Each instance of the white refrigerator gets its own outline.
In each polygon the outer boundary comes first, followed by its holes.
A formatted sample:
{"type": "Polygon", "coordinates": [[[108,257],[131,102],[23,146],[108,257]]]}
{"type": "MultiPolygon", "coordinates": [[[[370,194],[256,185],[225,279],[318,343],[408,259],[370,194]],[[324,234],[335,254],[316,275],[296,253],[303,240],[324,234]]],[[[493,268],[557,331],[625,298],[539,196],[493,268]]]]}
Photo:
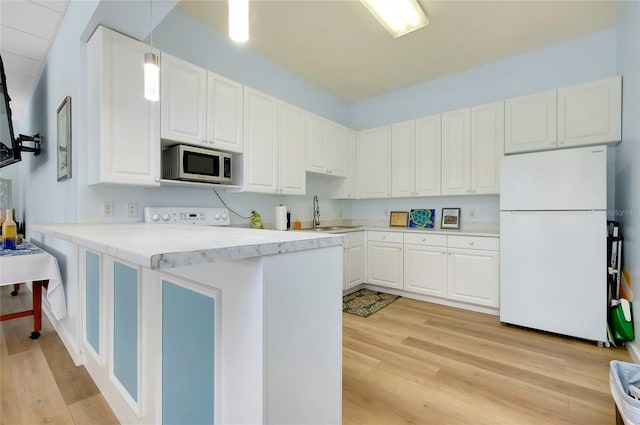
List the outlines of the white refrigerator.
{"type": "Polygon", "coordinates": [[[607,342],[607,269],[606,265],[607,239],[607,163],[606,146],[597,146],[506,156],[502,158],[500,201],[500,318],[502,322],[600,342],[607,342]]]}

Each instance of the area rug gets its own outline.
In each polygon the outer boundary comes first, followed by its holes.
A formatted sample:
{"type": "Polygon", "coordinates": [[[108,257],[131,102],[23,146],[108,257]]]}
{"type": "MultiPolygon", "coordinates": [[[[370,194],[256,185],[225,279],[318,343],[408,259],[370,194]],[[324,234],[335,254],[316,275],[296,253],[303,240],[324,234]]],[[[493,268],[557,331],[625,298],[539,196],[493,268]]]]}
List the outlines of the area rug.
{"type": "Polygon", "coordinates": [[[374,291],[364,288],[343,297],[343,312],[349,313],[363,317],[368,317],[378,311],[387,306],[399,298],[399,296],[374,291]]]}

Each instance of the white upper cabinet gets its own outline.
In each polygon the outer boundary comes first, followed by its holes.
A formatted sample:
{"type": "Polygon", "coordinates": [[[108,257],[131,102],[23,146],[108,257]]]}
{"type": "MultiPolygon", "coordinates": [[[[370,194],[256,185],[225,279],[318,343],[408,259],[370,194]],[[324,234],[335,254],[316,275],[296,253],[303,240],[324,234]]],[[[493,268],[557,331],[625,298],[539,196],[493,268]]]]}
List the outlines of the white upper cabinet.
{"type": "Polygon", "coordinates": [[[323,118],[312,114],[307,114],[307,171],[316,173],[341,177],[346,177],[347,156],[346,153],[347,148],[346,141],[348,129],[323,118]]]}
{"type": "Polygon", "coordinates": [[[208,72],[207,97],[207,132],[208,146],[212,148],[239,153],[243,153],[243,88],[242,84],[228,79],[212,72],[208,72]]]}
{"type": "Polygon", "coordinates": [[[151,102],[144,98],[144,80],[142,59],[149,50],[148,45],[103,27],[99,26],[88,42],[87,48],[88,104],[88,184],[102,183],[147,186],[158,186],[160,179],[160,102],[151,102]]]}
{"type": "Polygon", "coordinates": [[[346,129],[346,147],[345,151],[346,163],[346,178],[332,179],[330,181],[331,199],[356,199],[358,196],[358,183],[357,160],[356,131],[350,129],[346,129]]]}
{"type": "Polygon", "coordinates": [[[441,194],[441,114],[415,119],[415,194],[419,196],[432,196],[441,194]]]}
{"type": "Polygon", "coordinates": [[[253,192],[290,194],[305,194],[306,188],[305,159],[305,128],[304,111],[282,102],[275,98],[245,86],[244,112],[245,140],[245,154],[236,158],[236,169],[240,168],[242,172],[242,190],[253,192]],[[243,165],[238,167],[241,160],[243,165]]]}
{"type": "Polygon", "coordinates": [[[392,197],[431,196],[440,194],[441,178],[441,115],[432,116],[394,124],[392,126],[392,197]]]}
{"type": "Polygon", "coordinates": [[[289,104],[280,102],[279,106],[278,151],[279,151],[278,160],[279,177],[278,184],[278,193],[304,195],[306,192],[306,172],[304,164],[305,154],[305,112],[302,110],[289,104]]]}
{"type": "Polygon", "coordinates": [[[470,194],[498,194],[500,187],[500,159],[503,155],[504,145],[504,101],[472,107],[471,110],[471,179],[470,194]]]}
{"type": "Polygon", "coordinates": [[[442,113],[442,195],[453,195],[466,194],[470,193],[470,108],[460,110],[442,113]]]}
{"type": "Polygon", "coordinates": [[[358,132],[358,169],[359,177],[358,182],[360,198],[386,198],[391,196],[391,125],[358,132]]]}
{"type": "Polygon", "coordinates": [[[565,147],[621,141],[621,112],[622,76],[614,77],[565,88],[558,90],[558,147],[565,147]]]}
{"type": "Polygon", "coordinates": [[[557,146],[557,119],[556,90],[549,91],[505,100],[505,153],[512,153],[553,149],[557,146]]]}
{"type": "Polygon", "coordinates": [[[242,85],[163,52],[161,70],[161,101],[162,119],[161,134],[163,139],[235,152],[242,152],[243,148],[243,90],[242,85]]]}
{"type": "Polygon", "coordinates": [[[391,157],[392,163],[391,167],[392,171],[392,197],[407,197],[416,195],[415,184],[415,122],[412,120],[407,122],[396,123],[392,125],[392,142],[391,157]]]}

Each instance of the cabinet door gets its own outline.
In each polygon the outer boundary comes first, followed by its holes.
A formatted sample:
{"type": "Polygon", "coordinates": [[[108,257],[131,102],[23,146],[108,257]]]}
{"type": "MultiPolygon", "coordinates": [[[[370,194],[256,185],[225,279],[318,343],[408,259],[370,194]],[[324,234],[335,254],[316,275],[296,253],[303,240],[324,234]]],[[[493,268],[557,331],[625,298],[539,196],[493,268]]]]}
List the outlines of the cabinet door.
{"type": "Polygon", "coordinates": [[[88,143],[88,184],[110,183],[143,186],[159,186],[160,170],[160,102],[148,102],[142,94],[144,90],[144,77],[140,59],[149,51],[148,45],[103,27],[99,26],[89,41],[87,47],[88,73],[88,131],[90,143],[88,143]]]}
{"type": "Polygon", "coordinates": [[[447,262],[446,249],[443,247],[434,247],[406,244],[404,246],[404,290],[424,294],[442,297],[446,296],[447,268],[447,262]]]}
{"type": "Polygon", "coordinates": [[[392,197],[408,197],[416,195],[415,184],[415,152],[414,148],[415,138],[415,133],[414,120],[393,124],[392,128],[391,168],[392,172],[392,197]]]}
{"type": "Polygon", "coordinates": [[[500,159],[503,155],[504,139],[504,101],[483,105],[471,108],[471,194],[499,194],[500,159]]]}
{"type": "Polygon", "coordinates": [[[574,146],[621,141],[621,76],[610,78],[558,90],[558,146],[574,146]]]}
{"type": "Polygon", "coordinates": [[[291,105],[281,103],[279,109],[279,169],[278,192],[285,194],[295,194],[304,195],[306,191],[305,146],[305,115],[304,111],[291,105]]]}
{"type": "Polygon", "coordinates": [[[346,164],[346,178],[332,179],[330,181],[331,199],[357,199],[358,193],[358,177],[356,135],[355,131],[350,129],[346,129],[346,149],[345,151],[347,160],[346,164]]]}
{"type": "Polygon", "coordinates": [[[347,173],[347,141],[348,133],[346,128],[334,123],[329,123],[328,132],[328,163],[329,175],[340,177],[346,177],[347,173]]]}
{"type": "Polygon", "coordinates": [[[432,196],[441,194],[441,114],[431,116],[415,120],[415,190],[417,196],[432,196]]]}
{"type": "Polygon", "coordinates": [[[180,284],[173,279],[162,279],[162,368],[162,423],[195,423],[210,424],[217,423],[216,388],[216,379],[220,380],[216,373],[217,345],[215,340],[216,332],[220,325],[216,312],[216,298],[214,294],[202,289],[180,284]]]}
{"type": "Polygon", "coordinates": [[[367,283],[393,288],[402,289],[403,285],[403,245],[398,243],[376,242],[371,241],[367,243],[367,265],[368,263],[367,283]]]}
{"type": "Polygon", "coordinates": [[[361,242],[347,244],[345,248],[344,283],[344,290],[349,289],[363,283],[364,279],[364,243],[361,242]]]}
{"type": "Polygon", "coordinates": [[[161,59],[161,138],[170,140],[198,145],[207,145],[206,121],[207,109],[207,70],[169,55],[163,52],[161,59]]]}
{"type": "Polygon", "coordinates": [[[505,100],[505,153],[511,153],[555,149],[557,141],[556,90],[544,92],[505,100]]]}
{"type": "Polygon", "coordinates": [[[248,191],[274,193],[277,187],[279,169],[278,164],[278,101],[270,96],[255,90],[245,87],[244,107],[245,111],[245,148],[243,168],[243,188],[248,191]]]}
{"type": "Polygon", "coordinates": [[[226,151],[241,153],[243,152],[243,86],[239,83],[225,78],[208,71],[207,96],[207,134],[209,147],[226,151]]]}
{"type": "Polygon", "coordinates": [[[391,125],[362,131],[358,135],[358,165],[360,198],[387,198],[391,196],[391,125]]]}
{"type": "Polygon", "coordinates": [[[307,114],[307,171],[323,174],[328,174],[328,121],[315,115],[307,114]]]}
{"type": "Polygon", "coordinates": [[[451,195],[468,194],[470,190],[470,109],[467,108],[442,114],[442,195],[451,195]]]}
{"type": "Polygon", "coordinates": [[[499,252],[495,251],[474,250],[452,248],[448,250],[448,281],[447,290],[449,298],[461,301],[491,307],[499,307],[499,252]]]}

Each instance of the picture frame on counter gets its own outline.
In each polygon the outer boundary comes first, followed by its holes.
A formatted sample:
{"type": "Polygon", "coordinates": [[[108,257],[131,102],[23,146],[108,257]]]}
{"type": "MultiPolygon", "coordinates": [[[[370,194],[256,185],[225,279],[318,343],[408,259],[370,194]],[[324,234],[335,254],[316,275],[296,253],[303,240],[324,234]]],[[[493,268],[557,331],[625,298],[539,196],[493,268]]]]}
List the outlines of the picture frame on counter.
{"type": "Polygon", "coordinates": [[[390,216],[390,220],[389,227],[407,227],[408,223],[409,211],[391,211],[390,216]]]}
{"type": "Polygon", "coordinates": [[[422,228],[426,229],[434,227],[435,213],[435,209],[411,209],[409,217],[409,228],[422,228]]]}
{"type": "Polygon", "coordinates": [[[460,229],[460,224],[461,208],[442,208],[441,221],[441,229],[460,229]]]}

